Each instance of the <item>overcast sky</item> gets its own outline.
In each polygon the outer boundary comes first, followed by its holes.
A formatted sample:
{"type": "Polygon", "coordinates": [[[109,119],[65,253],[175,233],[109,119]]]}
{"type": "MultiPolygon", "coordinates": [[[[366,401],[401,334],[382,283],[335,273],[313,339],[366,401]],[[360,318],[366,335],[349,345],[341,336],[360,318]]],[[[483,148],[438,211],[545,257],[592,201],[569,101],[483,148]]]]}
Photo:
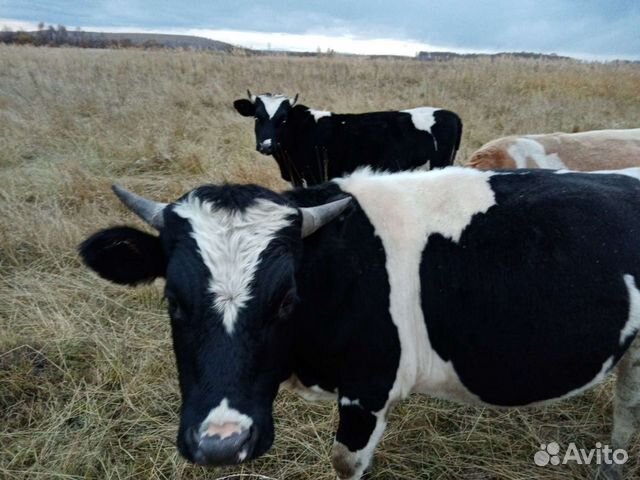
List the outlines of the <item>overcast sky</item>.
{"type": "Polygon", "coordinates": [[[315,1],[293,0],[273,0],[269,2],[242,0],[176,1],[158,0],[0,0],[0,24],[29,26],[40,21],[88,29],[193,33],[254,48],[284,48],[300,50],[332,49],[360,53],[392,53],[414,55],[418,50],[443,49],[458,51],[530,51],[565,54],[586,58],[603,59],[619,58],[640,59],[640,0],[323,0],[315,1]]]}

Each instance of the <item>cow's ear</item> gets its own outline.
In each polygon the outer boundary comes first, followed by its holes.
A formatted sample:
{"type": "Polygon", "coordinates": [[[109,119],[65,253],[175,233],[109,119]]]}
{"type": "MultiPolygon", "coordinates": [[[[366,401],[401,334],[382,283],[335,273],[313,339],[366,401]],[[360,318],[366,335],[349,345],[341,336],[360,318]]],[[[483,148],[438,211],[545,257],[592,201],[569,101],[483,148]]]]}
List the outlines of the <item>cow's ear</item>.
{"type": "Polygon", "coordinates": [[[234,101],[234,108],[243,116],[254,116],[255,112],[255,104],[247,99],[239,99],[234,101]]]}
{"type": "Polygon", "coordinates": [[[79,247],[79,252],[85,264],[101,276],[106,279],[119,284],[132,285],[151,282],[156,278],[165,276],[167,263],[164,255],[160,238],[130,227],[121,226],[102,230],[90,236],[79,247]]]}

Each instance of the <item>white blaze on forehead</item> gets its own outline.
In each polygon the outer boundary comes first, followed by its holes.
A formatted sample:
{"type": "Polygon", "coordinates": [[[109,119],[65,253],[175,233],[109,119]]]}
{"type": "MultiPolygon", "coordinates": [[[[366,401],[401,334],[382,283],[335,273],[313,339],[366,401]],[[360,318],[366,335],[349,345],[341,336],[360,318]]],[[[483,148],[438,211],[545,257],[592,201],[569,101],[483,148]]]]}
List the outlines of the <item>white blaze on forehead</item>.
{"type": "Polygon", "coordinates": [[[315,121],[318,122],[318,120],[324,117],[328,117],[332,115],[332,112],[328,111],[324,111],[318,110],[308,109],[308,112],[313,116],[315,121]]]}
{"type": "Polygon", "coordinates": [[[450,362],[444,362],[431,346],[422,309],[420,271],[422,255],[431,234],[440,234],[458,243],[464,230],[471,222],[474,215],[484,213],[495,204],[495,195],[489,183],[492,172],[456,167],[427,172],[404,172],[388,175],[375,175],[365,168],[346,178],[332,180],[357,199],[382,242],[386,257],[386,266],[390,287],[390,312],[392,320],[397,327],[401,348],[400,364],[389,399],[405,398],[411,391],[427,391],[432,395],[455,399],[474,398],[461,383],[450,362]]]}
{"type": "Polygon", "coordinates": [[[288,101],[292,104],[292,99],[284,95],[260,95],[256,97],[261,100],[269,117],[272,118],[275,114],[280,106],[284,101],[288,101]]]}
{"type": "Polygon", "coordinates": [[[528,138],[521,138],[516,140],[513,144],[508,147],[507,151],[514,161],[517,168],[537,167],[547,169],[561,169],[567,167],[560,158],[557,153],[547,154],[543,145],[535,140],[528,138]],[[528,160],[532,161],[535,165],[528,165],[528,160]]]}
{"type": "Polygon", "coordinates": [[[628,291],[629,301],[629,314],[628,319],[622,331],[621,331],[619,340],[621,345],[630,337],[636,334],[640,328],[640,292],[637,288],[634,278],[632,275],[627,274],[623,277],[628,291]]]}
{"type": "Polygon", "coordinates": [[[209,289],[214,295],[214,307],[222,316],[222,320],[227,333],[232,334],[239,310],[244,307],[251,297],[250,290],[261,254],[267,247],[278,231],[290,225],[296,209],[261,199],[244,210],[233,210],[216,207],[212,202],[203,202],[195,194],[190,194],[187,198],[174,206],[174,212],[191,222],[192,234],[204,263],[211,272],[211,278],[209,289]]]}
{"type": "Polygon", "coordinates": [[[252,426],[253,420],[246,415],[229,406],[228,398],[223,398],[221,402],[218,406],[211,410],[205,419],[201,424],[199,429],[201,436],[217,434],[224,438],[221,432],[228,432],[228,437],[234,433],[239,433],[248,429],[252,426]]]}
{"type": "Polygon", "coordinates": [[[431,133],[431,129],[435,122],[435,118],[434,113],[441,109],[429,107],[420,107],[417,108],[402,110],[402,112],[410,114],[413,124],[416,129],[426,131],[431,133]]]}

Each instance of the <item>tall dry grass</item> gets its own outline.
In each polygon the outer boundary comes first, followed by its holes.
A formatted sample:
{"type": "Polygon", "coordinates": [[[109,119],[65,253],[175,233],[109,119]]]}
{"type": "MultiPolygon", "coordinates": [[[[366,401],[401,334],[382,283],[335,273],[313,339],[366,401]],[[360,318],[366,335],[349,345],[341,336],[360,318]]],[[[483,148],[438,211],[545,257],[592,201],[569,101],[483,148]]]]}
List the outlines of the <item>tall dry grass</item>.
{"type": "MultiPolygon", "coordinates": [[[[484,142],[503,134],[636,127],[640,124],[640,67],[518,60],[453,61],[445,63],[349,58],[259,58],[201,53],[88,50],[0,47],[0,478],[216,478],[230,472],[252,472],[288,479],[333,479],[328,457],[337,415],[334,406],[306,403],[284,392],[276,404],[277,438],[273,449],[265,458],[240,468],[205,470],[180,460],[174,446],[179,404],[175,367],[160,284],[131,290],[102,282],[80,265],[74,248],[85,236],[101,227],[119,223],[140,224],[109,193],[113,180],[160,200],[170,200],[198,184],[223,181],[254,182],[282,189],[275,162],[254,152],[253,123],[232,111],[231,102],[247,90],[301,92],[301,101],[315,108],[354,112],[435,104],[459,112],[465,124],[461,160],[484,142]]],[[[592,468],[569,466],[539,469],[531,461],[541,441],[575,442],[587,448],[608,438],[611,412],[610,390],[606,385],[580,398],[541,409],[504,410],[474,409],[414,396],[395,410],[375,461],[374,478],[493,479],[558,479],[589,478],[592,468]]],[[[632,451],[631,479],[640,477],[638,443],[632,451]]]]}

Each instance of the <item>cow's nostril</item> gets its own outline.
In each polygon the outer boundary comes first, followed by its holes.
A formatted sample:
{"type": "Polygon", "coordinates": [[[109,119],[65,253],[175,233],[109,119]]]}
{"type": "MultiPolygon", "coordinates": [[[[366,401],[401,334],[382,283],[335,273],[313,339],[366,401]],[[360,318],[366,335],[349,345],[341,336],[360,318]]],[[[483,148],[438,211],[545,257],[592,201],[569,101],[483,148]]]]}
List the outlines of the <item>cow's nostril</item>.
{"type": "Polygon", "coordinates": [[[216,465],[235,464],[244,461],[249,455],[249,449],[247,444],[251,437],[251,429],[246,429],[239,431],[232,431],[216,432],[210,435],[206,432],[200,434],[197,430],[193,429],[190,435],[195,435],[194,442],[196,447],[193,456],[196,463],[204,465],[216,465]]]}

